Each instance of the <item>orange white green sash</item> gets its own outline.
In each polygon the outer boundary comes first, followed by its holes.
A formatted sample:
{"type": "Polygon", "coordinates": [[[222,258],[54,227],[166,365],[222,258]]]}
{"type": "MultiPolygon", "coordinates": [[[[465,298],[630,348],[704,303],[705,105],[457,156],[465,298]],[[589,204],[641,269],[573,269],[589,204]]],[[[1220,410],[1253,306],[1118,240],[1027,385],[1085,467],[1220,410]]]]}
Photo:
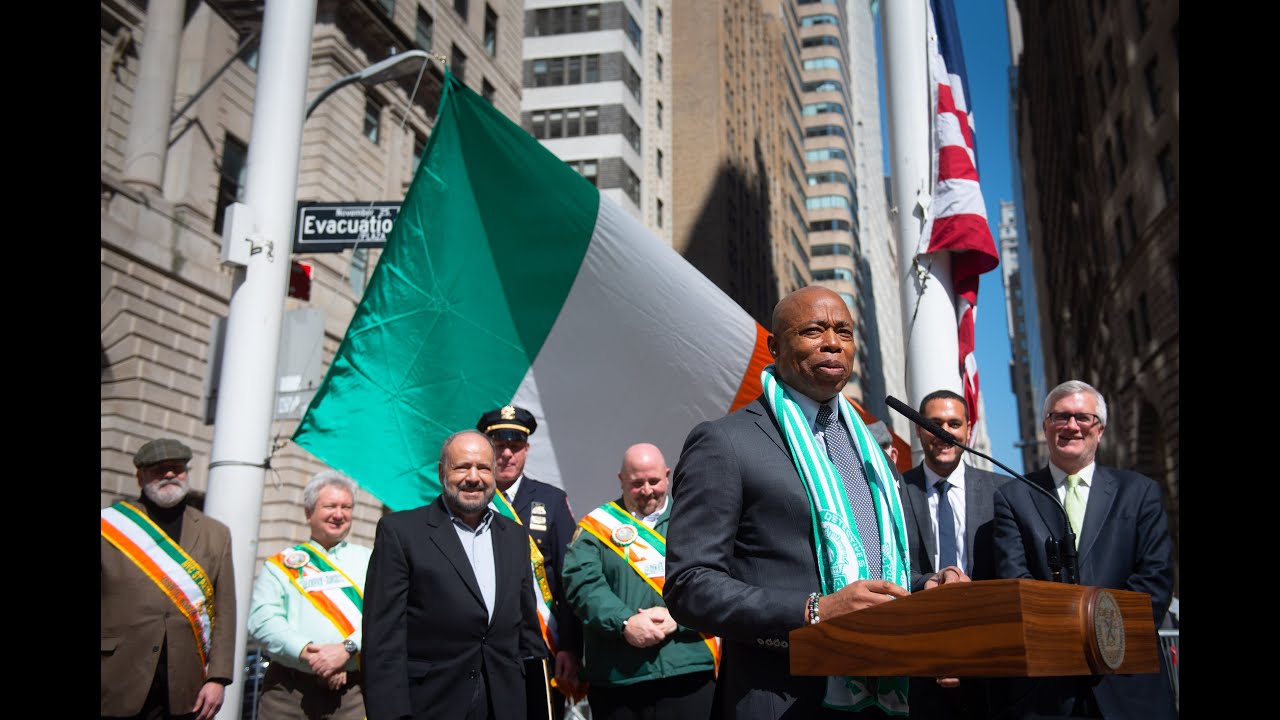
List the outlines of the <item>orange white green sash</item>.
{"type": "Polygon", "coordinates": [[[361,627],[363,601],[361,588],[318,547],[310,542],[280,552],[266,561],[278,568],[308,601],[337,628],[343,638],[348,637],[361,627]]]}
{"type": "MultiPolygon", "coordinates": [[[[665,558],[666,542],[664,537],[635,518],[615,501],[599,507],[581,519],[579,525],[623,558],[639,576],[647,582],[661,598],[665,580],[665,558]]],[[[718,637],[700,633],[712,655],[717,674],[720,660],[720,641],[718,637]]]]}
{"type": "Polygon", "coordinates": [[[203,568],[143,512],[131,504],[123,501],[101,510],[101,535],[141,569],[177,607],[192,628],[201,665],[207,665],[213,627],[215,622],[213,600],[214,590],[212,582],[203,568]]]}
{"type": "MultiPolygon", "coordinates": [[[[535,582],[534,592],[542,635],[554,659],[558,649],[558,627],[551,609],[552,597],[545,570],[545,560],[535,541],[530,535],[529,540],[531,565],[535,582]]],[[[502,492],[495,492],[491,505],[497,512],[520,525],[524,525],[517,513],[502,492]]]]}

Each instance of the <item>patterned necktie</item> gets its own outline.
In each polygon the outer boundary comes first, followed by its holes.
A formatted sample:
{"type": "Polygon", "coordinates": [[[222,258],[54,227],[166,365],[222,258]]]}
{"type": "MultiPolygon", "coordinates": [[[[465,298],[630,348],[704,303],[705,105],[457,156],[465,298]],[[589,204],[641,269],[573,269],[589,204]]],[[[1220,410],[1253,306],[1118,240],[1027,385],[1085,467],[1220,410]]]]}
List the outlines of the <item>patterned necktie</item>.
{"type": "Polygon", "coordinates": [[[1068,475],[1066,479],[1067,488],[1064,506],[1073,532],[1076,539],[1076,547],[1078,548],[1082,528],[1082,524],[1085,511],[1085,502],[1080,491],[1081,477],[1077,475],[1068,475]]]}
{"type": "Polygon", "coordinates": [[[840,473],[850,505],[854,512],[857,529],[866,555],[869,578],[879,580],[882,576],[880,538],[872,497],[857,450],[851,445],[847,432],[842,424],[834,422],[834,413],[829,405],[821,405],[817,414],[817,424],[823,432],[828,456],[840,473]]]}
{"type": "Polygon", "coordinates": [[[955,524],[954,515],[948,500],[947,492],[950,484],[947,480],[943,479],[936,484],[938,495],[937,518],[939,555],[937,571],[952,565],[958,565],[958,551],[955,534],[955,524]]]}

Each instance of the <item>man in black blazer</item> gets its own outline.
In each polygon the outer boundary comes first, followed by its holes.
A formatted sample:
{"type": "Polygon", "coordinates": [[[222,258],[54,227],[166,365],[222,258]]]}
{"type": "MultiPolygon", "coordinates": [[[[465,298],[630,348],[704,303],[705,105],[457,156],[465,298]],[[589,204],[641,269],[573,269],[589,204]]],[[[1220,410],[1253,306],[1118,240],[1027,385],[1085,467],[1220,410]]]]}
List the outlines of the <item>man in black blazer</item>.
{"type": "MultiPolygon", "coordinates": [[[[1097,465],[1094,458],[1108,419],[1105,400],[1095,388],[1081,381],[1068,381],[1051,390],[1046,399],[1043,427],[1049,450],[1049,465],[1028,475],[1029,479],[1057,496],[1067,509],[1077,540],[1079,582],[1084,585],[1150,593],[1154,620],[1158,626],[1170,604],[1172,589],[1172,546],[1158,483],[1137,473],[1097,465]]],[[[1161,673],[1010,680],[1013,717],[1176,718],[1171,686],[1161,653],[1161,673]]],[[[1004,484],[995,495],[995,554],[998,577],[1053,580],[1045,548],[1046,537],[1064,540],[1063,513],[1050,498],[1018,481],[1004,484]]]]}
{"type": "MultiPolygon", "coordinates": [[[[995,579],[993,537],[994,491],[1012,478],[972,467],[962,461],[963,450],[918,427],[916,431],[924,453],[923,462],[904,473],[902,501],[911,550],[911,565],[922,581],[941,567],[958,564],[972,580],[995,579]],[[942,528],[950,528],[950,538],[939,537],[942,528]],[[946,495],[941,495],[939,484],[946,481],[946,495]],[[939,523],[939,512],[948,512],[943,522],[939,523]]],[[[956,688],[942,688],[930,678],[912,678],[910,682],[911,717],[934,718],[987,718],[992,715],[987,696],[988,681],[968,677],[956,688]]],[[[964,397],[946,389],[928,393],[919,404],[919,413],[954,435],[961,444],[968,444],[971,427],[964,397]]]]}
{"type": "MultiPolygon", "coordinates": [[[[722,656],[714,715],[725,718],[805,720],[849,715],[821,707],[827,678],[789,675],[788,633],[811,620],[806,600],[821,587],[809,498],[786,441],[763,395],[729,416],[699,424],[688,436],[674,475],[672,516],[668,525],[666,579],[663,595],[673,618],[681,624],[722,638],[722,656]]],[[[778,377],[791,393],[820,405],[832,402],[850,377],[854,350],[852,318],[843,300],[831,290],[811,285],[787,296],[775,307],[769,344],[778,377]]],[[[857,580],[818,600],[817,616],[827,618],[906,596],[906,589],[884,579],[857,580]]],[[[890,466],[894,479],[886,481],[891,486],[901,479],[890,466]]],[[[873,708],[862,716],[873,716],[881,712],[873,708]]]]}
{"type": "Polygon", "coordinates": [[[369,720],[452,718],[471,720],[522,720],[526,719],[524,658],[542,654],[536,623],[527,534],[519,526],[488,508],[494,493],[495,448],[485,435],[471,429],[450,436],[442,447],[439,471],[443,494],[428,506],[386,515],[378,523],[366,580],[363,620],[363,666],[365,706],[369,720]]]}
{"type": "MultiPolygon", "coordinates": [[[[497,487],[507,498],[543,557],[546,578],[553,601],[551,611],[556,623],[557,645],[553,657],[545,644],[557,686],[575,692],[582,658],[582,625],[565,599],[561,578],[566,548],[577,526],[566,493],[561,489],[528,476],[524,470],[529,451],[529,437],[537,430],[537,421],[533,414],[524,408],[508,405],[482,414],[476,428],[491,438],[497,450],[495,476],[497,487]]],[[[544,717],[549,697],[553,720],[563,718],[566,693],[546,687],[539,691],[530,683],[530,720],[544,717]]],[[[542,672],[541,668],[530,667],[530,672],[542,672]]]]}

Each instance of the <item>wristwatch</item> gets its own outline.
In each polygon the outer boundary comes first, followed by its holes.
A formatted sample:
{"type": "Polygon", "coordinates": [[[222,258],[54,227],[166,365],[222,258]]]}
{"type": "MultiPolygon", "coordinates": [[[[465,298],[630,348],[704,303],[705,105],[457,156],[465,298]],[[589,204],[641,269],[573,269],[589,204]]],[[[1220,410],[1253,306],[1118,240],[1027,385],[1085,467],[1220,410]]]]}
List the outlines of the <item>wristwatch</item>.
{"type": "Polygon", "coordinates": [[[345,650],[350,654],[355,655],[358,651],[358,647],[354,641],[350,639],[345,639],[342,644],[345,650]]]}

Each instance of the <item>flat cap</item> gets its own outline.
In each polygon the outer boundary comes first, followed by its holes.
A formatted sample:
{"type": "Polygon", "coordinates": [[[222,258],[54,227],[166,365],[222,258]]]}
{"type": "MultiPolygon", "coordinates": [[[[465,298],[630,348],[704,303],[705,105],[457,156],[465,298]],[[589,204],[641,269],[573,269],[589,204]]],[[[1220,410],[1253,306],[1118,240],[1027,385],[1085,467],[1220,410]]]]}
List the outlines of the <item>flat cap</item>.
{"type": "Polygon", "coordinates": [[[537,429],[537,423],[532,413],[522,408],[511,405],[507,405],[483,414],[477,424],[477,429],[496,440],[509,440],[524,441],[537,429]]]}
{"type": "Polygon", "coordinates": [[[868,429],[881,447],[886,448],[892,445],[892,437],[885,422],[879,420],[868,425],[868,429]]]}
{"type": "Polygon", "coordinates": [[[135,454],[133,460],[136,467],[140,468],[169,460],[178,460],[189,461],[192,457],[192,452],[189,447],[176,439],[168,438],[159,438],[144,444],[135,454]]]}

